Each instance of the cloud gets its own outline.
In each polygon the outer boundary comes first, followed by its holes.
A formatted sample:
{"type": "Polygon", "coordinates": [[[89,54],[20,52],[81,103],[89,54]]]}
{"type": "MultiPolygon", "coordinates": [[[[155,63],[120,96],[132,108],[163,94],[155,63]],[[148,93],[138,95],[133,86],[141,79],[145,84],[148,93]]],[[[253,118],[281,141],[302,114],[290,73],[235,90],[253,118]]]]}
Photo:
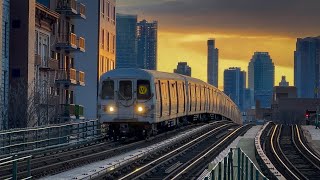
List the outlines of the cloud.
{"type": "Polygon", "coordinates": [[[320,27],[320,0],[229,0],[134,0],[118,0],[118,11],[126,13],[135,13],[141,15],[139,16],[157,20],[162,23],[159,25],[170,31],[188,32],[192,31],[197,32],[208,32],[220,33],[243,34],[266,35],[289,36],[293,37],[300,36],[314,36],[318,35],[320,27]]]}

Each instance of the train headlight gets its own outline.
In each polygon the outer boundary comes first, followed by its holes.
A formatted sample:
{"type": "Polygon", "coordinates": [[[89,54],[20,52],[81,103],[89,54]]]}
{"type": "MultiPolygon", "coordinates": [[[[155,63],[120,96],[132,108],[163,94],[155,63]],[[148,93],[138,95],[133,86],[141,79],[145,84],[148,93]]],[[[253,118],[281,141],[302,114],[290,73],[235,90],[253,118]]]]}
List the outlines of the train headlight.
{"type": "Polygon", "coordinates": [[[139,111],[137,112],[143,112],[144,110],[145,109],[141,106],[138,106],[137,110],[139,111]]]}
{"type": "Polygon", "coordinates": [[[116,108],[113,106],[103,106],[103,109],[105,113],[111,113],[115,112],[116,108]]]}
{"type": "Polygon", "coordinates": [[[135,110],[138,114],[142,114],[146,112],[147,112],[147,108],[145,106],[140,104],[141,105],[137,105],[135,109],[135,110]]]}
{"type": "Polygon", "coordinates": [[[114,112],[114,110],[115,110],[113,106],[110,106],[109,108],[109,112],[114,112]]]}

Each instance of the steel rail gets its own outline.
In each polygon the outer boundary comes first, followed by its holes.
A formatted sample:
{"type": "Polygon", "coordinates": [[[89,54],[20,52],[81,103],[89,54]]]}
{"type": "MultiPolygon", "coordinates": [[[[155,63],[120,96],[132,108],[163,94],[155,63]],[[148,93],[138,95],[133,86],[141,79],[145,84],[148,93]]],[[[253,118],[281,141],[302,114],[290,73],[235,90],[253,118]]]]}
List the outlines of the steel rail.
{"type": "MultiPolygon", "coordinates": [[[[182,170],[172,178],[170,179],[172,180],[176,179],[181,176],[181,175],[187,171],[197,163],[202,160],[213,151],[217,149],[218,147],[224,143],[231,137],[241,129],[245,126],[243,126],[238,128],[232,132],[226,137],[212,148],[204,154],[202,155],[190,164],[185,168],[182,170]]],[[[167,179],[171,176],[169,175],[165,178],[163,179],[167,179]]]]}
{"type": "Polygon", "coordinates": [[[207,136],[216,131],[223,128],[224,127],[228,126],[230,124],[225,124],[223,125],[213,129],[206,133],[200,136],[195,139],[194,139],[183,145],[173,150],[168,153],[167,153],[143,166],[138,168],[134,171],[118,179],[121,180],[128,178],[133,175],[139,172],[149,166],[160,161],[165,158],[177,152],[191,144],[201,139],[206,136],[207,136]]]}
{"type": "Polygon", "coordinates": [[[274,138],[277,131],[277,129],[279,125],[276,125],[273,131],[271,138],[271,146],[272,150],[278,161],[279,162],[288,170],[291,174],[292,175],[297,179],[301,179],[292,171],[291,170],[282,160],[277,152],[275,148],[274,142],[276,141],[279,148],[279,149],[281,153],[281,150],[279,144],[279,139],[281,131],[281,130],[279,130],[280,132],[277,133],[277,137],[276,140],[274,138]]]}

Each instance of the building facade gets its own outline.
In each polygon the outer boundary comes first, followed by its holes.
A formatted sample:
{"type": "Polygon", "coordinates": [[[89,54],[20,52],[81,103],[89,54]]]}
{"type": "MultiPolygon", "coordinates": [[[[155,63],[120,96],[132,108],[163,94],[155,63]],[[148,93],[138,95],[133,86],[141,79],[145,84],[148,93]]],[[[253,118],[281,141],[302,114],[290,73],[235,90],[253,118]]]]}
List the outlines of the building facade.
{"type": "Polygon", "coordinates": [[[66,1],[62,0],[31,0],[27,1],[11,0],[11,13],[10,56],[10,82],[11,90],[9,110],[10,114],[15,114],[8,119],[12,127],[16,127],[37,126],[64,122],[83,117],[83,106],[76,103],[75,94],[75,87],[85,85],[84,79],[85,73],[75,68],[75,54],[85,52],[85,38],[76,35],[75,31],[78,27],[75,24],[75,20],[85,20],[86,7],[75,0],[66,1]],[[16,104],[18,99],[20,99],[19,104],[16,104]],[[19,53],[15,53],[17,49],[19,49],[19,53]]]}
{"type": "Polygon", "coordinates": [[[191,68],[192,67],[188,66],[187,62],[179,62],[177,66],[177,69],[174,69],[174,73],[176,73],[184,75],[192,77],[191,76],[191,68]]]}
{"type": "Polygon", "coordinates": [[[280,82],[279,81],[279,86],[286,87],[290,86],[289,85],[289,82],[286,81],[286,76],[282,76],[282,78],[280,82]]]}
{"type": "Polygon", "coordinates": [[[10,35],[9,37],[10,28],[9,23],[10,25],[10,0],[0,0],[0,28],[1,26],[0,33],[0,50],[1,54],[0,63],[0,130],[7,129],[8,127],[8,103],[9,81],[9,43],[10,35]]]}
{"type": "Polygon", "coordinates": [[[208,83],[216,87],[218,87],[218,67],[219,51],[215,46],[215,40],[213,39],[209,39],[207,42],[208,51],[207,60],[207,79],[208,83]]]}
{"type": "Polygon", "coordinates": [[[243,108],[245,111],[249,109],[252,109],[252,106],[254,106],[254,95],[253,90],[249,89],[251,88],[247,88],[245,89],[244,102],[244,106],[243,108]]]}
{"type": "Polygon", "coordinates": [[[97,110],[98,88],[100,76],[106,72],[114,69],[116,64],[116,19],[115,6],[116,8],[115,0],[77,0],[86,6],[87,21],[77,21],[76,25],[80,27],[76,32],[86,38],[86,53],[82,54],[77,54],[76,57],[78,61],[76,61],[76,67],[85,71],[86,75],[85,79],[86,85],[85,87],[78,87],[76,94],[77,101],[81,104],[85,104],[84,116],[89,119],[93,118],[97,118],[97,110]]]}
{"type": "Polygon", "coordinates": [[[320,98],[320,70],[319,66],[320,60],[320,37],[308,37],[306,38],[298,38],[296,44],[296,50],[294,53],[294,86],[297,87],[298,97],[303,98],[320,98]]]}
{"type": "Polygon", "coordinates": [[[137,15],[133,15],[117,14],[116,17],[116,28],[117,26],[116,33],[116,43],[117,41],[116,54],[117,60],[116,64],[116,68],[134,68],[138,67],[137,60],[137,15]]]}
{"type": "Polygon", "coordinates": [[[138,23],[137,24],[137,59],[138,67],[143,69],[156,70],[157,70],[157,58],[158,28],[158,21],[148,22],[145,20],[143,20],[138,23]]]}
{"type": "Polygon", "coordinates": [[[259,101],[261,105],[262,108],[267,108],[271,107],[272,94],[274,83],[274,64],[268,52],[255,52],[249,64],[248,69],[248,84],[250,89],[253,90],[254,94],[254,101],[259,101]]]}
{"type": "Polygon", "coordinates": [[[235,67],[231,67],[233,68],[226,69],[224,72],[224,93],[230,97],[238,106],[241,111],[243,111],[244,110],[245,98],[246,80],[246,73],[245,71],[241,71],[241,68],[235,67]]]}

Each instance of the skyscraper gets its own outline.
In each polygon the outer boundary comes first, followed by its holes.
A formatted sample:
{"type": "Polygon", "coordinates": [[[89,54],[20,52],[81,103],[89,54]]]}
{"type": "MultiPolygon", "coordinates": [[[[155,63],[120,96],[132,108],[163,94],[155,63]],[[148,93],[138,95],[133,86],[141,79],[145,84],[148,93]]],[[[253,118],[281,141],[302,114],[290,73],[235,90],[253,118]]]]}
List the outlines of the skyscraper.
{"type": "Polygon", "coordinates": [[[137,25],[137,33],[138,53],[138,60],[137,58],[138,66],[139,68],[153,70],[157,70],[157,37],[158,25],[157,21],[150,22],[150,23],[145,20],[141,20],[137,25]]]}
{"type": "Polygon", "coordinates": [[[137,67],[137,19],[137,15],[133,15],[117,14],[116,17],[116,21],[117,27],[116,32],[117,36],[116,40],[117,44],[116,51],[116,55],[117,59],[116,68],[122,68],[137,67]]]}
{"type": "Polygon", "coordinates": [[[248,69],[248,81],[249,87],[254,93],[254,101],[260,101],[261,107],[266,108],[270,107],[271,105],[272,95],[274,83],[274,64],[268,52],[255,52],[249,64],[248,69]]]}
{"type": "Polygon", "coordinates": [[[174,69],[174,73],[183,74],[181,75],[191,76],[191,67],[187,65],[187,62],[179,62],[177,66],[177,69],[174,69]]]}
{"type": "Polygon", "coordinates": [[[282,76],[281,82],[279,82],[279,86],[286,87],[288,87],[289,86],[289,82],[286,81],[286,76],[282,76]]]}
{"type": "Polygon", "coordinates": [[[8,127],[8,119],[7,114],[8,106],[8,102],[9,80],[9,38],[10,20],[10,1],[8,0],[1,0],[0,3],[0,50],[1,54],[0,63],[0,130],[7,129],[8,127]]]}
{"type": "Polygon", "coordinates": [[[298,38],[296,44],[296,50],[294,53],[294,84],[297,88],[298,94],[297,92],[299,98],[311,98],[320,97],[320,76],[319,78],[320,72],[319,66],[320,60],[320,36],[317,37],[298,38]]]}
{"type": "Polygon", "coordinates": [[[245,71],[241,71],[241,68],[235,67],[231,67],[233,68],[226,69],[224,72],[224,93],[227,95],[238,105],[239,109],[243,111],[244,109],[244,98],[246,86],[246,73],[245,71]]]}
{"type": "Polygon", "coordinates": [[[215,40],[213,39],[209,39],[207,42],[208,50],[207,67],[207,79],[208,83],[216,87],[218,87],[218,61],[219,51],[215,46],[215,40]]]}
{"type": "Polygon", "coordinates": [[[87,21],[77,21],[76,25],[82,28],[77,29],[77,34],[82,35],[86,37],[86,53],[82,54],[77,54],[76,57],[77,61],[75,63],[77,68],[82,69],[86,72],[86,86],[77,89],[76,96],[78,102],[86,105],[84,115],[87,118],[97,118],[97,108],[98,88],[100,77],[102,74],[115,68],[116,44],[116,20],[115,7],[116,5],[115,0],[78,0],[78,2],[86,5],[87,21]]]}

